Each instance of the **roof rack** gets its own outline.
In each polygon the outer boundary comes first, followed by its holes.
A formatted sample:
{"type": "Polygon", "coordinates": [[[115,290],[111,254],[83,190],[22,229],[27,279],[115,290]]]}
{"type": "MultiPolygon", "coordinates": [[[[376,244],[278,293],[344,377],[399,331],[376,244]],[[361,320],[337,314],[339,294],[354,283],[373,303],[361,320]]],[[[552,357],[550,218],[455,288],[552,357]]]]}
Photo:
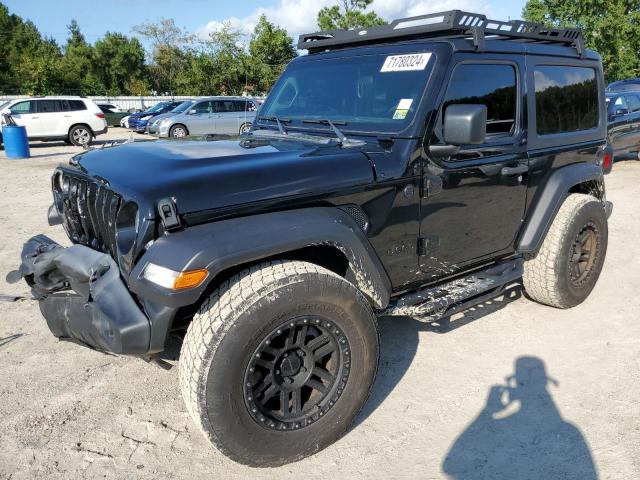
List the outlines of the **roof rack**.
{"type": "Polygon", "coordinates": [[[350,30],[334,30],[300,35],[297,49],[305,49],[312,53],[350,46],[380,43],[393,39],[434,38],[452,36],[471,36],[477,50],[483,50],[485,35],[494,35],[510,39],[524,39],[532,41],[559,43],[574,46],[579,56],[584,57],[584,42],[581,30],[576,28],[550,28],[542,24],[515,20],[507,22],[487,19],[485,15],[455,10],[395,20],[386,25],[350,30]]]}

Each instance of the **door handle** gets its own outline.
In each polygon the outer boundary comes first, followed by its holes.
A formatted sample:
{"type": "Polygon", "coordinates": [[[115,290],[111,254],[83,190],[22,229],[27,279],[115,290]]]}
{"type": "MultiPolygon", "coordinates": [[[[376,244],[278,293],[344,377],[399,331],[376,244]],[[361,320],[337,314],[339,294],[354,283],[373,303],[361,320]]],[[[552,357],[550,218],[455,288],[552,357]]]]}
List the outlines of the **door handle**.
{"type": "Polygon", "coordinates": [[[503,167],[501,170],[501,175],[504,176],[510,176],[521,175],[527,173],[528,173],[529,169],[528,165],[517,165],[519,166],[511,167],[503,167]]]}
{"type": "Polygon", "coordinates": [[[35,116],[33,117],[30,118],[32,119],[39,119],[39,117],[35,116]]]}

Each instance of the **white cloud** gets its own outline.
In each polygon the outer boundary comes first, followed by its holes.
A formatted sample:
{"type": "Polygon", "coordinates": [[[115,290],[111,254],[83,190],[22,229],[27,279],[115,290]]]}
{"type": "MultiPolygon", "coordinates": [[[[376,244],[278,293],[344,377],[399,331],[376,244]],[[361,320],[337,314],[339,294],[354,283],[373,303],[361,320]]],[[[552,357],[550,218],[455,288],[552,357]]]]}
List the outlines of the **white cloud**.
{"type": "MultiPolygon", "coordinates": [[[[324,7],[336,4],[335,0],[279,0],[276,6],[267,8],[261,7],[256,9],[248,16],[241,18],[234,17],[224,20],[230,22],[234,28],[248,34],[253,30],[259,19],[260,15],[265,14],[270,21],[286,29],[296,41],[299,34],[317,31],[316,21],[319,10],[324,7]]],[[[457,9],[487,14],[488,16],[492,14],[491,6],[488,0],[374,0],[372,7],[379,15],[388,20],[448,10],[457,9]]],[[[222,25],[222,21],[213,20],[209,22],[197,32],[201,38],[206,39],[210,33],[219,29],[222,25]]]]}

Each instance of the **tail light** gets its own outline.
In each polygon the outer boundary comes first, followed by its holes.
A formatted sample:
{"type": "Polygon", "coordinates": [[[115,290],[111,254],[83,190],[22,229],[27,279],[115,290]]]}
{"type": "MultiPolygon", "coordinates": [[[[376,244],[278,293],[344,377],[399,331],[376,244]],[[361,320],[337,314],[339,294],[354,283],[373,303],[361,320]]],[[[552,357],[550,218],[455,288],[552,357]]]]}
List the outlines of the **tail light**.
{"type": "Polygon", "coordinates": [[[95,116],[101,119],[105,119],[105,114],[103,113],[96,113],[95,116]]]}
{"type": "Polygon", "coordinates": [[[613,164],[613,160],[614,156],[612,147],[608,146],[604,148],[602,155],[602,166],[604,174],[607,174],[611,172],[613,164]]]}

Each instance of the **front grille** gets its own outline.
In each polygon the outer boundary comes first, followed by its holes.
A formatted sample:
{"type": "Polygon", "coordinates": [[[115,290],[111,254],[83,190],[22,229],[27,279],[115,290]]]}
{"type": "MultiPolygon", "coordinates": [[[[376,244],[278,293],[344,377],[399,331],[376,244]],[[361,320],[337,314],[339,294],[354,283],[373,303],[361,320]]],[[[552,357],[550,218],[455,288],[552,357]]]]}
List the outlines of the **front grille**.
{"type": "Polygon", "coordinates": [[[116,218],[121,202],[121,198],[109,188],[97,181],[86,177],[72,175],[64,171],[64,189],[56,193],[62,196],[64,226],[70,238],[74,243],[78,243],[109,254],[117,261],[116,230],[116,218]]]}

